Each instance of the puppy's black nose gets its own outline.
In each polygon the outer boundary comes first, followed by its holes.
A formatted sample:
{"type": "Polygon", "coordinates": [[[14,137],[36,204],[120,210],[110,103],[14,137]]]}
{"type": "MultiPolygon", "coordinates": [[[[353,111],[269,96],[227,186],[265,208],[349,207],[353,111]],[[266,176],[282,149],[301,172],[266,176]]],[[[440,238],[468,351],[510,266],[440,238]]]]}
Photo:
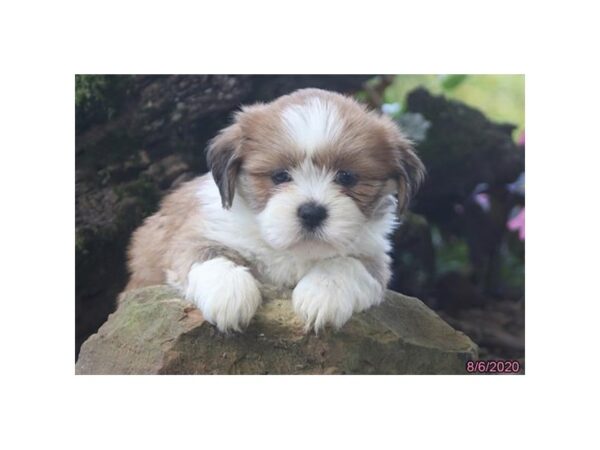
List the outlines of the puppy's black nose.
{"type": "Polygon", "coordinates": [[[311,230],[319,226],[327,217],[327,211],[325,207],[314,202],[306,202],[298,207],[297,214],[301,221],[303,226],[308,229],[311,230]]]}

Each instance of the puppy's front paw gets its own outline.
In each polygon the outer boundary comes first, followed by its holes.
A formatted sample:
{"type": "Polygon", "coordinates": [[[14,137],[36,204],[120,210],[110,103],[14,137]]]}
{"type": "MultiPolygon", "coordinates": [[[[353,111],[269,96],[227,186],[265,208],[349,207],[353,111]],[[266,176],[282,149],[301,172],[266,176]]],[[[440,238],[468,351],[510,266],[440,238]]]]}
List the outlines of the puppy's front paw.
{"type": "Polygon", "coordinates": [[[322,279],[312,276],[305,276],[297,285],[293,291],[292,300],[294,309],[304,322],[306,331],[314,327],[317,332],[327,324],[331,324],[337,329],[341,327],[351,316],[353,311],[352,303],[346,298],[344,298],[341,291],[335,282],[322,279]]]}
{"type": "Polygon", "coordinates": [[[217,326],[220,331],[227,332],[232,330],[240,331],[247,326],[260,304],[261,296],[258,284],[247,268],[235,264],[226,258],[219,257],[202,263],[197,263],[193,265],[188,275],[188,280],[185,296],[197,305],[206,320],[217,326]]]}
{"type": "Polygon", "coordinates": [[[369,274],[361,263],[356,259],[344,257],[321,262],[300,280],[293,292],[292,299],[295,311],[304,320],[306,331],[313,327],[317,332],[329,324],[338,329],[349,320],[353,312],[363,310],[381,301],[383,292],[381,285],[369,274]]]}

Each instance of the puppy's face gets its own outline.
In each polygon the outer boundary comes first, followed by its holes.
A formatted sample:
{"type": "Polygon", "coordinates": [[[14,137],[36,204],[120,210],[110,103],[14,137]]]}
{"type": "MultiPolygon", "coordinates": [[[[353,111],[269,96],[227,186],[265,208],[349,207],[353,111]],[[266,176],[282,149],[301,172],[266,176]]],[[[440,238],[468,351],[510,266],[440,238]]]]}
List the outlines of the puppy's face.
{"type": "Polygon", "coordinates": [[[353,100],[338,94],[314,89],[305,89],[279,99],[269,104],[247,107],[237,114],[235,123],[221,132],[211,143],[208,150],[208,162],[220,191],[224,208],[230,208],[236,192],[256,214],[263,239],[275,249],[292,249],[299,245],[317,252],[327,249],[341,252],[356,238],[368,222],[382,216],[396,200],[400,213],[406,208],[412,194],[422,180],[424,168],[408,142],[391,120],[368,111],[353,100]]]}

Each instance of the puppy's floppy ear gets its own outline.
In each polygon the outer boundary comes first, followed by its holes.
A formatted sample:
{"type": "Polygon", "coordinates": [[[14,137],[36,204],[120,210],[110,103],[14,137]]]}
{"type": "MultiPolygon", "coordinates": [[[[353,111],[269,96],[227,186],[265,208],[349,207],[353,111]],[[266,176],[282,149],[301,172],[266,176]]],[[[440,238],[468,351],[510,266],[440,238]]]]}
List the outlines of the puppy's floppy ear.
{"type": "Polygon", "coordinates": [[[241,127],[236,122],[234,124],[222,130],[209,144],[207,151],[207,160],[208,166],[219,189],[223,208],[228,209],[232,206],[237,176],[242,162],[241,154],[242,132],[241,127]]]}
{"type": "Polygon", "coordinates": [[[394,167],[395,176],[398,184],[398,190],[397,194],[398,202],[398,214],[401,215],[405,213],[412,199],[424,181],[426,173],[425,167],[417,155],[412,144],[400,131],[395,124],[394,149],[395,156],[394,167]]]}

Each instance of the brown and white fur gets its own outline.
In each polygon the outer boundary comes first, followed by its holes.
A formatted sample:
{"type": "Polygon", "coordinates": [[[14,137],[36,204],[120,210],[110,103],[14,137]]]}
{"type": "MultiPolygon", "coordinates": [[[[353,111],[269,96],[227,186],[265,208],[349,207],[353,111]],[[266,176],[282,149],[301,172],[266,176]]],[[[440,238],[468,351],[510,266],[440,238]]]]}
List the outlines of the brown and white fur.
{"type": "Polygon", "coordinates": [[[157,213],[150,217],[134,233],[129,250],[129,268],[131,276],[127,289],[162,283],[174,285],[202,311],[204,318],[223,331],[240,330],[248,324],[261,303],[260,282],[293,288],[292,300],[294,309],[309,329],[321,330],[327,323],[338,329],[356,312],[381,302],[390,276],[389,235],[397,224],[396,213],[402,213],[423,177],[424,168],[408,141],[391,119],[369,111],[349,97],[316,89],[304,89],[265,104],[258,104],[243,108],[235,116],[234,123],[220,132],[209,145],[207,159],[212,172],[189,182],[166,197],[157,213]]]}

